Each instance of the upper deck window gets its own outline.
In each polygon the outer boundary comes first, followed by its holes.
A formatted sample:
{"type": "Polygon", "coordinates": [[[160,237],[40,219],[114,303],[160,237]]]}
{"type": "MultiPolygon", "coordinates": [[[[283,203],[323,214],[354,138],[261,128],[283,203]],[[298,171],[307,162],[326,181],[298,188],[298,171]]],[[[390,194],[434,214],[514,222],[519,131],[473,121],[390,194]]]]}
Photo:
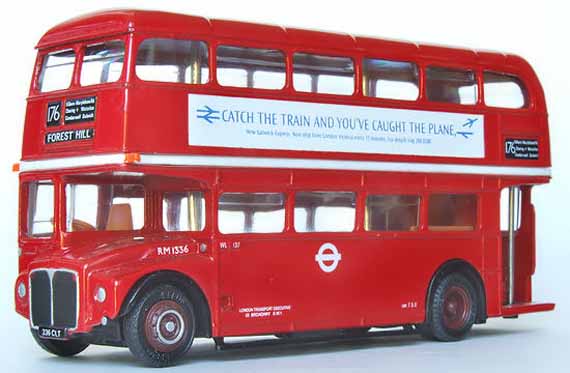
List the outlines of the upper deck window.
{"type": "Polygon", "coordinates": [[[117,81],[121,75],[123,67],[125,49],[123,41],[117,40],[88,45],[86,48],[81,69],[81,77],[80,81],[82,86],[90,85],[113,82],[117,81]]]}
{"type": "Polygon", "coordinates": [[[73,74],[76,55],[73,50],[66,50],[47,54],[44,58],[38,84],[39,92],[47,92],[69,88],[73,74]]]}
{"type": "Polygon", "coordinates": [[[347,57],[339,57],[327,56],[304,53],[295,53],[293,60],[294,75],[293,76],[293,83],[295,90],[303,92],[322,93],[345,95],[351,95],[354,91],[354,65],[352,59],[347,57]]]}
{"type": "Polygon", "coordinates": [[[426,70],[426,91],[428,100],[438,102],[444,102],[465,105],[472,105],[476,103],[478,97],[477,80],[474,72],[470,70],[456,69],[437,67],[428,67],[426,70]]]}
{"type": "Polygon", "coordinates": [[[416,64],[409,62],[405,62],[377,59],[364,59],[363,64],[363,87],[364,95],[366,96],[390,99],[405,100],[417,100],[419,93],[419,89],[418,68],[416,64]]]}
{"type": "Polygon", "coordinates": [[[216,59],[217,67],[217,79],[220,85],[226,86],[256,88],[269,89],[280,89],[284,87],[286,78],[285,57],[281,51],[270,49],[250,48],[222,45],[217,48],[217,55],[216,59]]]}
{"type": "Polygon", "coordinates": [[[148,81],[173,82],[191,84],[203,84],[207,82],[209,78],[208,59],[208,48],[206,43],[201,41],[180,40],[160,38],[152,38],[142,42],[139,47],[136,59],[136,74],[140,79],[148,81]]]}
{"type": "Polygon", "coordinates": [[[528,95],[525,87],[518,77],[502,73],[490,72],[484,72],[484,98],[486,106],[505,108],[512,108],[514,109],[526,107],[528,106],[528,95]]]}

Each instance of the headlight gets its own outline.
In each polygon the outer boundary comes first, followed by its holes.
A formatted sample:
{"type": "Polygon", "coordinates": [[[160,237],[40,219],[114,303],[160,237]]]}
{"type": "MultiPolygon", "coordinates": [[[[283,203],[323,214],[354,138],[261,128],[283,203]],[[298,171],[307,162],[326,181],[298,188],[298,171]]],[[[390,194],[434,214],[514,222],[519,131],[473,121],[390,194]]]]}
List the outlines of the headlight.
{"type": "Polygon", "coordinates": [[[95,300],[100,303],[103,303],[106,299],[106,292],[105,288],[101,287],[98,287],[95,292],[95,300]]]}
{"type": "Polygon", "coordinates": [[[18,295],[20,298],[24,298],[26,296],[27,290],[26,285],[22,282],[20,282],[17,288],[18,295]]]}

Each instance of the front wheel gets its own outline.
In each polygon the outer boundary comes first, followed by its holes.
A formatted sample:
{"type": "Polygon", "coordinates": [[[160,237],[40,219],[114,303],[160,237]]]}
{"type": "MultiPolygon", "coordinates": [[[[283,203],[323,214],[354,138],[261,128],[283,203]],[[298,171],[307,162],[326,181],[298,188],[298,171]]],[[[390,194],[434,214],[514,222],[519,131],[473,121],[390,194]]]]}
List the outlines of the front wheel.
{"type": "Polygon", "coordinates": [[[195,319],[193,307],[186,295],[176,287],[169,285],[161,285],[146,293],[136,302],[134,307],[125,318],[123,322],[125,340],[131,352],[140,360],[147,365],[155,367],[161,367],[170,365],[187,352],[193,342],[195,330],[195,319]]]}
{"type": "Polygon", "coordinates": [[[475,321],[477,313],[477,298],[474,286],[462,274],[450,274],[438,282],[435,286],[433,295],[428,305],[429,308],[426,323],[421,326],[420,330],[424,336],[441,341],[456,341],[465,337],[471,329],[475,321]]]}
{"type": "Polygon", "coordinates": [[[78,354],[85,350],[90,344],[84,342],[80,339],[63,340],[59,340],[43,339],[38,336],[38,332],[36,330],[32,330],[32,334],[34,338],[40,347],[46,351],[52,354],[62,357],[70,357],[78,354]]]}

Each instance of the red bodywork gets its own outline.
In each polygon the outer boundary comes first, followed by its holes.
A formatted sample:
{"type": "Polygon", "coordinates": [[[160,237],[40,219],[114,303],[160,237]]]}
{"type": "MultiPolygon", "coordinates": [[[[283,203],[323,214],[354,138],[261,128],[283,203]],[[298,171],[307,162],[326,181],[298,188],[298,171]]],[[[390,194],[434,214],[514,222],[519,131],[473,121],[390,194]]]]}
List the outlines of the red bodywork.
{"type": "MultiPolygon", "coordinates": [[[[534,210],[529,198],[531,186],[549,182],[549,176],[463,175],[459,174],[251,168],[225,167],[203,167],[138,164],[139,154],[159,154],[285,158],[391,162],[550,168],[549,132],[543,90],[529,63],[516,56],[358,37],[157,12],[135,11],[108,11],[71,20],[48,31],[38,43],[39,52],[27,107],[22,154],[23,163],[100,154],[125,154],[125,162],[101,165],[25,171],[20,174],[21,185],[33,180],[53,179],[56,188],[54,235],[45,239],[29,239],[26,234],[27,195],[24,186],[20,197],[19,272],[17,283],[26,282],[30,271],[36,268],[67,268],[79,273],[79,315],[76,333],[89,333],[103,318],[116,319],[127,296],[139,280],[157,271],[174,271],[184,274],[200,288],[211,311],[211,336],[226,336],[355,327],[414,324],[424,322],[427,291],[439,267],[452,260],[461,260],[472,266],[481,278],[485,295],[487,316],[508,316],[554,308],[552,304],[532,306],[531,279],[535,266],[534,210]],[[329,152],[242,149],[188,146],[188,98],[189,93],[391,108],[479,114],[485,117],[485,157],[480,159],[329,152]],[[293,91],[291,64],[287,64],[287,84],[279,91],[223,87],[216,83],[215,50],[221,44],[280,49],[289,58],[296,51],[353,57],[357,83],[360,79],[362,58],[375,57],[416,62],[420,68],[420,98],[414,102],[365,97],[358,83],[352,96],[322,95],[293,91]],[[156,208],[146,208],[144,229],[133,232],[64,232],[65,180],[72,174],[127,172],[139,174],[156,208]],[[427,230],[427,203],[421,203],[421,224],[415,232],[368,232],[363,229],[363,207],[367,193],[418,193],[424,202],[432,192],[470,192],[479,196],[477,229],[469,232],[439,232],[427,230]],[[147,37],[166,37],[207,41],[209,48],[210,83],[201,85],[139,81],[133,63],[138,45],[147,37]],[[223,191],[287,193],[286,231],[276,234],[221,234],[217,229],[217,196],[223,191]],[[293,230],[293,192],[301,190],[348,190],[358,192],[355,232],[299,234],[293,230]],[[206,192],[206,226],[203,232],[165,232],[161,226],[160,193],[167,177],[176,186],[190,179],[206,192]],[[77,124],[74,128],[95,127],[94,140],[45,145],[45,134],[58,129],[47,128],[45,119],[48,102],[96,95],[97,107],[95,123],[77,124]],[[430,64],[473,69],[479,77],[479,102],[470,106],[430,102],[425,99],[424,67],[430,64]],[[515,306],[505,306],[504,238],[499,226],[499,202],[501,189],[513,185],[524,185],[522,209],[525,217],[517,237],[515,306]],[[78,71],[84,46],[88,42],[122,39],[126,45],[125,64],[120,81],[81,88],[78,71]],[[484,106],[481,76],[485,69],[517,75],[527,87],[530,105],[523,109],[501,109],[484,106]],[[37,83],[44,56],[50,51],[74,48],[79,57],[70,89],[40,94],[37,83]],[[503,146],[506,138],[530,138],[538,140],[541,154],[538,160],[505,159],[503,146]],[[342,263],[332,277],[319,270],[314,257],[322,242],[333,242],[342,252],[342,263]],[[271,306],[282,312],[277,317],[246,319],[243,314],[250,308],[271,306]],[[157,247],[189,245],[190,253],[180,256],[157,256],[157,247]],[[93,300],[96,287],[103,286],[109,291],[108,301],[101,304],[93,300]]],[[[16,297],[16,311],[29,318],[28,299],[16,297]]]]}

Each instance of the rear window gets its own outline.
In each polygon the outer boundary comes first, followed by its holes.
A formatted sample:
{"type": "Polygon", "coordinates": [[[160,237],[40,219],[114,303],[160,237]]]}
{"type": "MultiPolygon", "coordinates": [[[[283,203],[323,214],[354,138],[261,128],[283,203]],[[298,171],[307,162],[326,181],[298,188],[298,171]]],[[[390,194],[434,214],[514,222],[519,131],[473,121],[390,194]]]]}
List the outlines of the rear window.
{"type": "Polygon", "coordinates": [[[65,89],[70,86],[73,74],[76,56],[74,50],[66,50],[50,53],[44,57],[38,83],[39,92],[47,92],[65,89]]]}
{"type": "Polygon", "coordinates": [[[160,38],[154,38],[143,41],[140,45],[137,53],[136,62],[136,74],[140,79],[148,81],[173,82],[191,84],[203,84],[207,82],[209,78],[208,61],[208,48],[206,43],[201,41],[183,40],[160,38]]]}
{"type": "Polygon", "coordinates": [[[124,42],[118,40],[88,45],[86,48],[81,69],[81,74],[80,83],[84,86],[118,81],[122,73],[124,58],[124,42]]]}

